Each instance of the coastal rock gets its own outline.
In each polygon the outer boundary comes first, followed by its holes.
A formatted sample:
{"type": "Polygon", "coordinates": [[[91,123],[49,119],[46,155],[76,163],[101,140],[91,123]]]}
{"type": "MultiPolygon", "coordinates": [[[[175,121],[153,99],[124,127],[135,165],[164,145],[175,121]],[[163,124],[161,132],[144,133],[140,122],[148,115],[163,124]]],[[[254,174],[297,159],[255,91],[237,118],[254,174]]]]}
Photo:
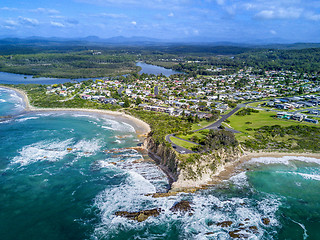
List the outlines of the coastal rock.
{"type": "Polygon", "coordinates": [[[249,228],[252,232],[253,233],[255,234],[259,233],[258,230],[259,229],[255,226],[249,226],[249,228]]]}
{"type": "Polygon", "coordinates": [[[144,161],[144,159],[143,158],[139,158],[139,159],[132,161],[132,163],[139,163],[144,161]]]}
{"type": "Polygon", "coordinates": [[[262,218],[262,222],[266,225],[269,225],[270,223],[270,219],[268,218],[262,218]]]}
{"type": "Polygon", "coordinates": [[[120,216],[123,217],[140,222],[144,221],[148,219],[148,217],[152,216],[156,217],[160,215],[161,210],[160,208],[157,208],[149,210],[144,210],[136,212],[119,211],[115,213],[116,216],[120,216]]]}
{"type": "Polygon", "coordinates": [[[141,147],[130,147],[126,149],[130,149],[135,150],[140,152],[142,151],[145,151],[145,148],[141,147]]]}
{"type": "Polygon", "coordinates": [[[67,148],[67,151],[72,151],[74,149],[71,148],[67,148]]]}
{"type": "Polygon", "coordinates": [[[122,139],[125,138],[129,138],[133,136],[131,135],[120,135],[116,136],[116,138],[122,139]]]}
{"type": "Polygon", "coordinates": [[[247,234],[241,233],[241,230],[233,230],[235,231],[230,231],[229,234],[230,237],[233,238],[247,238],[250,236],[247,234]]]}
{"type": "Polygon", "coordinates": [[[159,198],[163,197],[176,196],[177,194],[177,192],[168,192],[166,193],[159,193],[145,194],[147,196],[152,196],[154,198],[159,198]]]}
{"type": "Polygon", "coordinates": [[[222,221],[224,222],[220,222],[216,224],[217,226],[226,227],[230,227],[231,226],[233,222],[231,221],[222,221]]]}
{"type": "Polygon", "coordinates": [[[183,200],[179,202],[178,202],[173,205],[174,206],[170,208],[171,211],[176,212],[182,212],[193,211],[193,209],[192,209],[189,201],[183,200]]]}

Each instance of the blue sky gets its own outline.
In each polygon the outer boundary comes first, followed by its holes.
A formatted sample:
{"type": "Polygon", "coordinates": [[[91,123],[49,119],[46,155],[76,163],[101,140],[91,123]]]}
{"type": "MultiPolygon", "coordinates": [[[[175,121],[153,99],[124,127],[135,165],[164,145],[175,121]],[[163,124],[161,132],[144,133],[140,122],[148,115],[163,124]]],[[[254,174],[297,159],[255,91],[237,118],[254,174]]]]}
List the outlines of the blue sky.
{"type": "Polygon", "coordinates": [[[176,39],[216,41],[227,41],[238,42],[274,39],[282,39],[292,42],[320,42],[320,0],[314,0],[146,0],[47,0],[1,0],[0,5],[0,36],[26,37],[30,36],[57,37],[76,37],[97,36],[103,38],[118,36],[130,37],[135,36],[141,36],[162,39],[176,39]]]}

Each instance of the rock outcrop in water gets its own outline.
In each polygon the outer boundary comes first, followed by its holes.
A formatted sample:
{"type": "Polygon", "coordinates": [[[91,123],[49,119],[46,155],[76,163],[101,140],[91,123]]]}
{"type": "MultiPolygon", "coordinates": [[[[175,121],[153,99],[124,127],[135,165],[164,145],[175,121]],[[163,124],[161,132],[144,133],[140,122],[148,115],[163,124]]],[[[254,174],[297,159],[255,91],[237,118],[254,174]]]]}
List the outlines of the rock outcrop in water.
{"type": "Polygon", "coordinates": [[[127,218],[133,220],[137,220],[135,221],[141,222],[146,220],[151,216],[158,217],[161,211],[161,209],[160,208],[156,208],[154,209],[148,210],[144,210],[136,212],[119,211],[114,214],[117,216],[119,216],[127,218]]]}
{"type": "Polygon", "coordinates": [[[194,210],[192,209],[189,201],[183,200],[182,201],[175,203],[170,209],[171,211],[176,212],[186,212],[194,210]]]}

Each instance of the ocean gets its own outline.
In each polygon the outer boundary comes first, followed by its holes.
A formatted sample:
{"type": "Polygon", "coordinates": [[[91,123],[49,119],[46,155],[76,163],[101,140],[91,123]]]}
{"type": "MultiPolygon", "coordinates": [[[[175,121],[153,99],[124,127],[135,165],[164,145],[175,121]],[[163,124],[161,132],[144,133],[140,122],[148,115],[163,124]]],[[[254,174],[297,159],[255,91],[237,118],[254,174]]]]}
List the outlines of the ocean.
{"type": "Polygon", "coordinates": [[[31,239],[38,240],[88,239],[93,240],[118,239],[232,239],[232,236],[244,239],[319,239],[320,213],[320,163],[319,159],[301,157],[263,158],[252,159],[241,166],[231,178],[207,189],[200,190],[195,193],[180,193],[175,196],[153,198],[149,193],[166,192],[168,188],[168,181],[165,174],[150,160],[141,153],[133,149],[140,141],[133,126],[121,120],[98,114],[79,112],[24,112],[22,97],[10,90],[0,89],[0,157],[0,239],[7,240],[31,239]],[[161,208],[160,216],[150,217],[145,221],[139,222],[114,215],[118,211],[138,211],[155,208],[161,208]],[[174,212],[169,209],[180,200],[188,200],[192,208],[191,212],[174,212]]]}

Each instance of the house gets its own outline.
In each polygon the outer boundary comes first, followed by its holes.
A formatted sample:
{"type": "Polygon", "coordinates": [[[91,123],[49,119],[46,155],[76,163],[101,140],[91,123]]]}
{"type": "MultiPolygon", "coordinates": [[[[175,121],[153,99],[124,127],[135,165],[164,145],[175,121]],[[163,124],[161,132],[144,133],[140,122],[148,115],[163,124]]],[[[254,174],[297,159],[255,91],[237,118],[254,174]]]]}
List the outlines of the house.
{"type": "Polygon", "coordinates": [[[305,118],[304,121],[312,123],[318,124],[318,120],[315,119],[305,118]]]}
{"type": "Polygon", "coordinates": [[[83,95],[80,95],[81,98],[87,100],[91,100],[91,95],[81,94],[83,95]]]}

